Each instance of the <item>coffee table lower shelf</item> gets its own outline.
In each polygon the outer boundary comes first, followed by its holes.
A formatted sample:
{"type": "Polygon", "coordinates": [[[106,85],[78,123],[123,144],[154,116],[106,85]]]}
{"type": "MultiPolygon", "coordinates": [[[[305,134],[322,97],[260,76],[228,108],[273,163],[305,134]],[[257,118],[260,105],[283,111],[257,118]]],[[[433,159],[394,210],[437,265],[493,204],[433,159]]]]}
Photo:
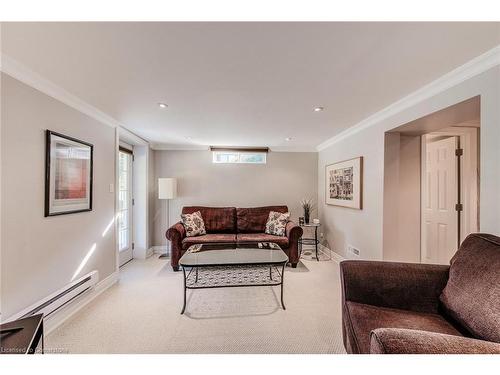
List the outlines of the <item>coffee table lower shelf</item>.
{"type": "Polygon", "coordinates": [[[238,287],[275,286],[280,286],[281,296],[281,303],[283,310],[286,310],[283,298],[283,287],[284,271],[286,262],[280,264],[258,265],[254,264],[209,266],[197,266],[187,267],[181,265],[183,273],[184,285],[183,305],[181,314],[184,314],[186,307],[186,295],[188,289],[204,289],[215,288],[238,287]]]}

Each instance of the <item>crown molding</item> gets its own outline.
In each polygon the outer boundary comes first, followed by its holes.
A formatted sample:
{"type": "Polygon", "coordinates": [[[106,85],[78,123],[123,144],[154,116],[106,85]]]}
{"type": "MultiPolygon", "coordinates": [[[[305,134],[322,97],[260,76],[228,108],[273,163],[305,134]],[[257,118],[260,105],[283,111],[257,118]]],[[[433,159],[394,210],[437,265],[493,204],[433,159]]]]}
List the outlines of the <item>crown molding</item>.
{"type": "Polygon", "coordinates": [[[382,121],[394,115],[442,92],[492,68],[500,64],[500,44],[494,48],[464,64],[414,92],[352,126],[320,144],[316,148],[317,151],[321,151],[344,139],[349,137],[382,121]]]}
{"type": "Polygon", "coordinates": [[[208,145],[186,144],[177,144],[155,143],[151,143],[151,149],[158,151],[206,151],[210,150],[208,145]]]}
{"type": "Polygon", "coordinates": [[[121,127],[120,123],[110,116],[79,98],[61,87],[45,78],[2,52],[1,57],[0,70],[4,73],[29,86],[55,99],[104,124],[114,128],[121,127]]]}
{"type": "Polygon", "coordinates": [[[149,145],[148,141],[122,126],[118,127],[118,136],[120,140],[124,141],[133,145],[144,146],[149,145]]]}

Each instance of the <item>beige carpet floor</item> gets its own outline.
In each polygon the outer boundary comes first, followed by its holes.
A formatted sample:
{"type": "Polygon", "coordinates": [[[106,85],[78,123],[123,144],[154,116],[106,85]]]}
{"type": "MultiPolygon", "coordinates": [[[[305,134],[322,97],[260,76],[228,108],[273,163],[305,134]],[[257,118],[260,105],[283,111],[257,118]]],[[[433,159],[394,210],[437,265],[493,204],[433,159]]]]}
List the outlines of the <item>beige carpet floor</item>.
{"type": "Polygon", "coordinates": [[[76,353],[345,353],[342,343],[340,297],[339,265],[335,261],[303,259],[296,269],[287,267],[285,273],[285,303],[287,310],[281,310],[279,302],[279,287],[231,288],[188,291],[188,303],[185,315],[180,315],[182,304],[182,273],[172,271],[168,260],[159,260],[156,255],[146,260],[133,260],[120,269],[120,281],[110,288],[45,338],[48,351],[76,353]]]}

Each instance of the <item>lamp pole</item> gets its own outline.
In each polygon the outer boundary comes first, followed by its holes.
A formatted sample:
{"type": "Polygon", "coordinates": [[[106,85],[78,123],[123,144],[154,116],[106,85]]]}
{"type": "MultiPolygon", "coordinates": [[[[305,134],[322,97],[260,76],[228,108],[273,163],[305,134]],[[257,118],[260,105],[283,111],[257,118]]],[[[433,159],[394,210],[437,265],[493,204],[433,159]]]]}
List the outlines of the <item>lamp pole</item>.
{"type": "MultiPolygon", "coordinates": [[[[166,225],[165,236],[169,226],[169,199],[175,199],[177,195],[177,182],[176,178],[158,178],[158,197],[162,200],[166,200],[166,225]]],[[[169,249],[169,242],[166,238],[166,252],[162,254],[159,258],[166,258],[170,256],[169,249]]]]}

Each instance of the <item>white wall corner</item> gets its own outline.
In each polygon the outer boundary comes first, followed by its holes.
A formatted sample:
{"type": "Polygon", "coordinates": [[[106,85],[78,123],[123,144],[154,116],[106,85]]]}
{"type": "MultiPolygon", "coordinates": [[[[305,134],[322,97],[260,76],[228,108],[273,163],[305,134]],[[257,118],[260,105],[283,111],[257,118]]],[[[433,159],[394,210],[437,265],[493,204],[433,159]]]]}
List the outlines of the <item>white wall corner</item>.
{"type": "Polygon", "coordinates": [[[320,144],[316,147],[317,151],[321,151],[344,139],[349,137],[382,121],[396,114],[455,86],[500,64],[500,44],[498,46],[475,58],[408,95],[352,126],[320,144]]]}
{"type": "Polygon", "coordinates": [[[119,279],[119,271],[117,270],[97,284],[90,290],[86,292],[52,314],[44,320],[44,328],[45,336],[49,334],[69,319],[84,307],[106,290],[115,284],[119,279]]]}

